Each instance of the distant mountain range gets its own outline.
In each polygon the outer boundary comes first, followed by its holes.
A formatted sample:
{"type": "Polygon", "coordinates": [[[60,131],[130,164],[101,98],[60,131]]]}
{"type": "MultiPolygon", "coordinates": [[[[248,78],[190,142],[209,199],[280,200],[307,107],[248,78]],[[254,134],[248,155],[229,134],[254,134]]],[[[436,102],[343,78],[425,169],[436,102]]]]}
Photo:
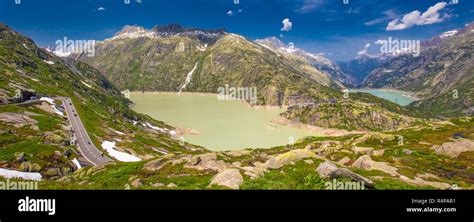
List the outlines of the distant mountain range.
{"type": "Polygon", "coordinates": [[[326,73],[331,76],[332,79],[346,85],[352,86],[357,84],[356,80],[353,75],[347,73],[342,70],[339,64],[335,63],[321,55],[310,53],[298,48],[291,45],[287,45],[275,37],[270,37],[263,39],[257,39],[255,42],[279,54],[288,58],[295,58],[300,60],[313,66],[322,72],[326,73]]]}
{"type": "Polygon", "coordinates": [[[343,98],[342,89],[348,85],[357,84],[352,76],[345,75],[339,65],[322,56],[313,54],[283,43],[274,37],[251,41],[242,36],[219,30],[202,30],[182,27],[178,25],[166,25],[149,30],[135,26],[126,26],[114,36],[97,44],[94,58],[88,57],[84,54],[75,55],[76,58],[93,66],[106,75],[109,80],[122,90],[180,92],[205,92],[216,93],[218,88],[228,84],[235,87],[256,87],[258,91],[258,105],[290,105],[294,107],[282,115],[290,119],[318,126],[346,129],[394,130],[399,127],[410,125],[413,121],[404,115],[410,114],[405,109],[372,96],[372,102],[365,97],[355,96],[349,100],[343,98]],[[341,107],[335,109],[330,105],[330,101],[343,102],[341,107]],[[290,100],[298,98],[297,104],[290,104],[290,100]],[[300,104],[314,104],[308,107],[299,107],[300,104]],[[369,101],[372,105],[371,109],[367,109],[369,101]]]}
{"type": "Polygon", "coordinates": [[[388,58],[384,57],[359,56],[349,61],[341,61],[337,62],[345,74],[351,76],[356,80],[350,86],[358,87],[362,86],[364,79],[373,71],[384,63],[387,62],[388,58]]]}
{"type": "Polygon", "coordinates": [[[257,87],[259,91],[258,105],[286,105],[291,96],[300,95],[322,99],[341,98],[341,89],[347,87],[385,88],[409,91],[426,100],[413,103],[410,107],[439,116],[459,116],[472,114],[472,106],[470,86],[472,61],[469,55],[472,51],[472,32],[469,25],[463,29],[443,33],[429,41],[422,42],[422,52],[418,58],[405,54],[398,55],[368,56],[361,55],[348,62],[333,62],[321,55],[313,54],[284,43],[277,38],[273,37],[251,41],[242,36],[226,32],[225,30],[204,30],[192,28],[186,28],[176,24],[162,26],[156,26],[150,30],[137,26],[126,26],[112,37],[96,44],[96,56],[91,58],[84,54],[77,54],[72,56],[89,64],[101,71],[114,84],[121,90],[126,89],[140,91],[161,91],[216,92],[218,88],[227,84],[237,87],[257,87]],[[449,100],[449,95],[456,92],[460,95],[459,100],[449,100]],[[443,104],[436,108],[433,103],[443,104]],[[439,111],[430,112],[434,109],[439,111]]]}
{"type": "Polygon", "coordinates": [[[446,116],[474,115],[473,101],[474,97],[474,60],[473,56],[474,46],[474,26],[472,23],[461,30],[444,33],[428,41],[422,43],[421,51],[421,55],[417,57],[409,55],[403,55],[393,58],[376,69],[365,78],[363,85],[370,88],[386,88],[403,90],[416,93],[414,95],[426,99],[412,104],[416,108],[421,108],[430,112],[435,115],[446,116]]]}

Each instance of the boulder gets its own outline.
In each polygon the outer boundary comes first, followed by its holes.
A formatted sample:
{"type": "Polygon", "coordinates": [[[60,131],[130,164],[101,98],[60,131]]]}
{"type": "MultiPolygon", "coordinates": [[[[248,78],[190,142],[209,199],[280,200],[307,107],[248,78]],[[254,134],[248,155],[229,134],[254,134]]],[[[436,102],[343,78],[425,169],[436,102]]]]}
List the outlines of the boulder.
{"type": "Polygon", "coordinates": [[[28,162],[25,162],[21,163],[20,167],[19,168],[20,171],[25,172],[39,172],[41,170],[41,166],[35,163],[33,163],[26,161],[28,162]]]}
{"type": "Polygon", "coordinates": [[[433,148],[436,154],[449,156],[449,157],[453,158],[457,158],[461,153],[470,151],[474,151],[474,141],[468,140],[462,140],[464,141],[447,142],[439,146],[434,146],[433,148]]]}
{"type": "Polygon", "coordinates": [[[49,132],[46,132],[44,138],[44,142],[47,143],[59,144],[64,140],[65,140],[64,138],[59,135],[49,132]]]}
{"type": "Polygon", "coordinates": [[[151,185],[154,187],[162,187],[166,186],[162,183],[155,183],[151,185]]]}
{"type": "Polygon", "coordinates": [[[321,178],[325,178],[329,177],[330,174],[338,169],[338,167],[336,165],[329,161],[327,161],[322,163],[317,167],[316,171],[319,173],[319,174],[321,178]]]}
{"type": "Polygon", "coordinates": [[[244,166],[246,167],[241,167],[242,170],[246,170],[245,171],[244,175],[245,174],[254,178],[256,178],[262,176],[263,176],[266,171],[266,169],[258,166],[253,167],[251,166],[244,166]]]}
{"type": "Polygon", "coordinates": [[[22,162],[19,168],[20,171],[25,172],[29,172],[30,166],[33,165],[29,162],[22,162]]]}
{"type": "Polygon", "coordinates": [[[352,149],[355,153],[356,154],[364,154],[369,155],[373,152],[373,148],[367,147],[356,147],[358,146],[352,148],[352,149]]]}
{"type": "Polygon", "coordinates": [[[372,155],[375,156],[383,156],[385,151],[385,149],[380,149],[378,150],[373,150],[372,155]]]}
{"type": "Polygon", "coordinates": [[[398,169],[392,166],[388,165],[388,163],[383,162],[379,162],[373,161],[369,155],[366,155],[359,157],[351,166],[367,170],[379,170],[383,172],[387,173],[393,176],[398,175],[398,169]]]}
{"type": "Polygon", "coordinates": [[[60,160],[63,155],[62,154],[60,151],[54,151],[53,156],[52,158],[56,160],[60,160]]]}
{"type": "Polygon", "coordinates": [[[9,168],[10,166],[11,165],[7,162],[9,161],[0,161],[0,168],[9,168]]]}
{"type": "Polygon", "coordinates": [[[190,161],[186,164],[185,163],[184,167],[189,168],[191,168],[199,170],[211,170],[219,172],[221,172],[230,167],[229,166],[228,164],[222,160],[217,160],[217,154],[215,153],[206,153],[208,154],[203,154],[196,156],[191,157],[190,161]]]}
{"type": "Polygon", "coordinates": [[[249,154],[252,152],[249,150],[240,150],[236,151],[235,150],[231,151],[227,151],[225,154],[228,156],[238,158],[249,154]]]}
{"type": "Polygon", "coordinates": [[[231,165],[235,167],[241,167],[242,165],[242,163],[238,161],[234,162],[231,164],[231,165]]]}
{"type": "Polygon", "coordinates": [[[210,184],[211,185],[215,184],[218,185],[227,187],[233,189],[239,189],[240,186],[243,182],[243,178],[238,169],[227,169],[222,172],[218,173],[212,180],[210,184]]]}
{"type": "Polygon", "coordinates": [[[353,144],[355,145],[359,143],[362,143],[368,140],[373,139],[379,140],[381,143],[385,141],[391,141],[396,139],[396,137],[394,135],[381,133],[377,132],[370,132],[372,133],[368,133],[361,137],[355,140],[353,144]]]}
{"type": "Polygon", "coordinates": [[[337,162],[344,165],[345,165],[349,163],[351,160],[349,157],[343,157],[342,159],[337,162]]]}
{"type": "Polygon", "coordinates": [[[177,185],[173,183],[170,183],[165,187],[170,188],[176,188],[177,186],[177,185]]]}
{"type": "Polygon", "coordinates": [[[297,150],[292,150],[288,152],[281,154],[278,155],[274,157],[270,157],[268,161],[264,164],[266,168],[274,169],[278,169],[292,162],[300,160],[307,158],[316,157],[316,154],[311,151],[307,149],[295,149],[297,150]]]}
{"type": "Polygon", "coordinates": [[[15,153],[15,155],[14,162],[17,163],[23,163],[25,161],[24,152],[17,152],[19,153],[15,153]]]}
{"type": "Polygon", "coordinates": [[[401,175],[400,176],[399,178],[403,181],[419,186],[429,186],[434,187],[440,189],[448,189],[452,186],[451,185],[446,183],[440,182],[426,181],[421,178],[417,177],[414,178],[416,179],[411,179],[405,176],[401,175]]]}
{"type": "Polygon", "coordinates": [[[144,169],[148,171],[157,171],[161,169],[162,167],[166,165],[168,158],[173,157],[171,156],[166,155],[158,159],[154,160],[152,160],[144,164],[144,169]]]}
{"type": "Polygon", "coordinates": [[[0,121],[3,122],[11,124],[18,128],[22,127],[22,126],[31,124],[33,125],[37,123],[38,121],[35,120],[30,118],[26,115],[21,114],[19,113],[3,112],[1,113],[0,114],[0,121]]]}
{"type": "Polygon", "coordinates": [[[45,173],[46,176],[49,177],[59,176],[61,173],[59,169],[57,168],[49,168],[45,173]]]}
{"type": "Polygon", "coordinates": [[[336,170],[335,170],[330,173],[329,176],[331,179],[335,179],[342,178],[349,179],[356,182],[360,182],[364,183],[364,186],[371,187],[373,187],[374,183],[371,180],[364,177],[349,170],[347,169],[341,168],[336,170]]]}
{"type": "Polygon", "coordinates": [[[41,166],[39,164],[33,163],[32,167],[30,168],[30,172],[39,172],[41,170],[41,166]]]}
{"type": "Polygon", "coordinates": [[[202,154],[195,157],[198,158],[203,162],[212,161],[217,159],[217,154],[215,153],[205,153],[207,154],[202,154]]]}
{"type": "Polygon", "coordinates": [[[191,158],[190,162],[188,163],[193,166],[194,166],[198,165],[201,161],[200,157],[198,156],[191,158]]]}
{"type": "Polygon", "coordinates": [[[142,180],[140,178],[136,178],[138,179],[134,179],[131,183],[131,187],[132,186],[136,188],[139,187],[143,185],[142,180]]]}

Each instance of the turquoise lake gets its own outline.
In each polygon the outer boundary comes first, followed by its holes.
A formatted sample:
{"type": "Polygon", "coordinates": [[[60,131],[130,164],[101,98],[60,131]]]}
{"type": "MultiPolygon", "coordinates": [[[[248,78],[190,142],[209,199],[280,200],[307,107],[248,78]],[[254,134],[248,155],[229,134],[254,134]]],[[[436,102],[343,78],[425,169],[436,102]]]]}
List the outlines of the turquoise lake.
{"type": "Polygon", "coordinates": [[[382,98],[393,102],[398,104],[402,106],[405,106],[414,101],[416,101],[417,100],[412,97],[408,96],[408,94],[404,92],[400,91],[396,91],[379,89],[350,89],[349,92],[363,92],[371,94],[380,98],[382,98]]]}

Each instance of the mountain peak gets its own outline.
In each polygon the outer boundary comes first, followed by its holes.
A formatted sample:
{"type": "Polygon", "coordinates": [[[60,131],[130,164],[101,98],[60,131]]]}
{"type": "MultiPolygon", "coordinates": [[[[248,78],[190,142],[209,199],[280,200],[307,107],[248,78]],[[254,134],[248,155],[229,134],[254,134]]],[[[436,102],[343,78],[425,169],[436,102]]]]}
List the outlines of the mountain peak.
{"type": "Polygon", "coordinates": [[[146,32],[147,30],[144,28],[140,26],[132,25],[125,25],[120,31],[115,34],[115,36],[126,34],[142,32],[146,32]]]}
{"type": "Polygon", "coordinates": [[[194,28],[188,28],[184,27],[179,24],[169,24],[167,25],[159,26],[155,26],[152,30],[152,32],[161,37],[165,37],[175,35],[191,37],[196,38],[207,44],[208,43],[216,42],[215,40],[228,33],[224,29],[206,30],[194,28]]]}
{"type": "Polygon", "coordinates": [[[0,31],[5,31],[10,30],[12,29],[8,26],[0,22],[0,31]]]}
{"type": "Polygon", "coordinates": [[[287,46],[286,44],[281,41],[281,40],[274,36],[273,36],[261,39],[254,40],[257,44],[272,48],[273,49],[286,48],[287,46]]]}
{"type": "Polygon", "coordinates": [[[186,30],[184,27],[179,24],[170,24],[161,26],[156,25],[152,30],[152,31],[156,32],[160,32],[177,33],[182,32],[186,30]]]}
{"type": "Polygon", "coordinates": [[[157,26],[159,25],[154,26],[151,30],[146,29],[143,27],[135,25],[126,25],[110,39],[106,39],[109,41],[111,40],[122,39],[147,38],[151,38],[166,37],[175,35],[191,37],[196,38],[207,44],[208,43],[216,42],[214,41],[227,33],[224,29],[206,30],[199,29],[193,28],[188,28],[184,27],[179,24],[167,24],[169,25],[157,26]]]}
{"type": "Polygon", "coordinates": [[[172,24],[164,25],[160,26],[156,25],[152,30],[154,32],[160,34],[160,33],[175,34],[183,33],[196,32],[200,32],[210,34],[224,34],[227,32],[223,29],[214,29],[206,30],[202,29],[192,28],[183,27],[183,26],[179,24],[174,23],[172,24]]]}
{"type": "Polygon", "coordinates": [[[142,37],[146,37],[151,38],[155,37],[154,33],[140,26],[132,25],[126,25],[121,29],[122,30],[118,32],[111,38],[106,40],[125,39],[130,39],[142,37]]]}

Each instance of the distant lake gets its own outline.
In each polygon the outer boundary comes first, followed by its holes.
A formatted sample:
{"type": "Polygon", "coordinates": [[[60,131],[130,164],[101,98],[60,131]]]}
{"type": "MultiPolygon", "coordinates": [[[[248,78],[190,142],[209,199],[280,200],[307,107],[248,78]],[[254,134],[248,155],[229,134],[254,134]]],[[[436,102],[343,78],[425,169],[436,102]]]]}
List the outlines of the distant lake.
{"type": "Polygon", "coordinates": [[[382,98],[393,102],[398,104],[402,106],[405,106],[414,101],[416,101],[415,99],[407,95],[407,93],[401,91],[378,89],[350,89],[349,92],[363,92],[371,94],[380,98],[382,98]]]}
{"type": "Polygon", "coordinates": [[[149,115],[155,119],[163,121],[171,125],[195,130],[199,132],[199,135],[184,135],[186,142],[202,146],[208,149],[217,151],[226,150],[236,150],[248,148],[267,148],[284,145],[288,144],[291,140],[295,140],[308,136],[322,136],[322,135],[302,129],[279,125],[270,122],[278,117],[280,113],[284,112],[284,109],[256,109],[237,101],[226,101],[218,100],[216,95],[176,94],[154,93],[148,93],[131,93],[130,98],[136,105],[132,108],[137,112],[149,115]]]}

